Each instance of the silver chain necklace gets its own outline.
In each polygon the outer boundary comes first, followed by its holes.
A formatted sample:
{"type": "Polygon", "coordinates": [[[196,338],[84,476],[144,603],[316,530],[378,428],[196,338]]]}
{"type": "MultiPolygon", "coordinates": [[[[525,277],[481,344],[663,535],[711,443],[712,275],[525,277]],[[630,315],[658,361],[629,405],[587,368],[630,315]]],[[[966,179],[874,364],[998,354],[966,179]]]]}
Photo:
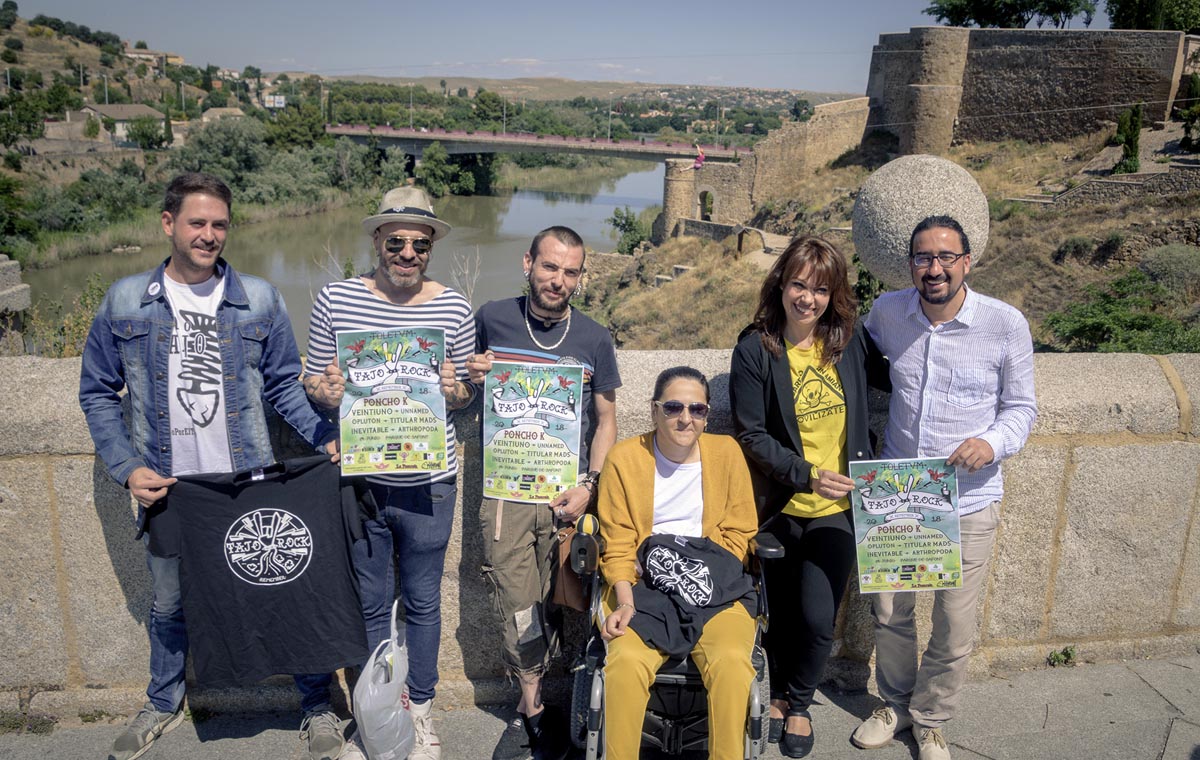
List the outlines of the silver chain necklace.
{"type": "Polygon", "coordinates": [[[563,333],[558,340],[552,345],[544,345],[535,337],[530,324],[530,318],[529,299],[527,298],[524,311],[525,320],[524,321],[527,333],[531,340],[536,346],[545,351],[552,351],[556,349],[563,343],[569,332],[571,321],[571,308],[568,303],[567,315],[565,319],[565,328],[563,333]]]}

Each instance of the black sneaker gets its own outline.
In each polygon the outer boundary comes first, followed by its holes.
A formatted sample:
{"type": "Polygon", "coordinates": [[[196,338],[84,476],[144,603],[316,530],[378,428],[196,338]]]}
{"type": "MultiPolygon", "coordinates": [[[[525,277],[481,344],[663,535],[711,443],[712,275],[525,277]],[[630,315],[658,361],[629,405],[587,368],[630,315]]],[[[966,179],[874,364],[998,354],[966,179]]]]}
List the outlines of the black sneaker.
{"type": "Polygon", "coordinates": [[[533,757],[530,742],[526,729],[525,717],[518,712],[515,717],[508,723],[495,748],[491,760],[529,760],[533,757]]]}
{"type": "Polygon", "coordinates": [[[566,722],[561,714],[553,708],[547,707],[538,715],[527,718],[525,727],[532,749],[533,760],[564,760],[570,749],[569,733],[566,722]]]}

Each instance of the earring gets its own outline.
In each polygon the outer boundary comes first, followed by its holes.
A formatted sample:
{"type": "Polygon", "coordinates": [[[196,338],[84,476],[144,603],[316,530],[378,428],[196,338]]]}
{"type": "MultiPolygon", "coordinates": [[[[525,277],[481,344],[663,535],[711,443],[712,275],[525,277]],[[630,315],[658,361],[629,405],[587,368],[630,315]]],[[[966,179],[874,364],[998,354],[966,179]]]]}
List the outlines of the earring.
{"type": "Polygon", "coordinates": [[[523,270],[523,275],[526,279],[530,276],[530,271],[528,270],[523,270]]]}
{"type": "Polygon", "coordinates": [[[577,297],[581,295],[582,290],[582,286],[581,285],[577,285],[573,292],[573,297],[577,297]]]}

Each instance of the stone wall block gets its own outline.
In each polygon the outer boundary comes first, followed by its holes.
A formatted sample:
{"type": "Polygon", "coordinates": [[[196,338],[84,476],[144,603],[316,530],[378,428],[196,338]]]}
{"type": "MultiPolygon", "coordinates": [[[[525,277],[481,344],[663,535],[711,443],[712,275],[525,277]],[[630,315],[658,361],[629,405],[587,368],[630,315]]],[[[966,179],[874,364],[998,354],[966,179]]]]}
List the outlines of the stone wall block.
{"type": "Polygon", "coordinates": [[[61,688],[66,685],[68,666],[56,574],[57,553],[51,539],[53,532],[44,460],[30,457],[0,461],[0,614],[0,682],[6,690],[21,687],[61,688]]]}
{"type": "Polygon", "coordinates": [[[1053,546],[1053,537],[1059,509],[1059,488],[1068,460],[1067,448],[1032,445],[1005,463],[1005,494],[997,545],[992,558],[989,602],[985,636],[989,638],[1026,640],[1040,637],[1050,588],[1039,584],[1029,585],[1028,578],[1049,578],[1053,546]]]}
{"type": "Polygon", "coordinates": [[[0,456],[28,454],[91,454],[95,450],[77,400],[81,363],[79,358],[60,360],[23,356],[5,359],[6,385],[12,392],[0,394],[0,456]]]}
{"type": "Polygon", "coordinates": [[[1149,356],[1133,354],[1039,354],[1035,361],[1035,375],[1039,414],[1033,435],[1074,434],[1110,434],[1127,431],[1138,434],[1165,434],[1178,432],[1180,420],[1174,393],[1157,362],[1149,356]]]}
{"type": "Polygon", "coordinates": [[[68,581],[68,598],[78,649],[79,663],[85,682],[133,686],[147,682],[149,651],[146,629],[151,603],[151,584],[143,543],[135,539],[134,512],[129,492],[114,483],[94,458],[78,457],[55,462],[52,485],[58,501],[60,518],[63,528],[63,562],[68,581]]]}
{"type": "Polygon", "coordinates": [[[1185,536],[1200,471],[1200,445],[1180,442],[1110,447],[1078,447],[1074,452],[1076,467],[1067,498],[1067,517],[1055,585],[1055,602],[1051,617],[1051,636],[1059,637],[1104,635],[1111,636],[1165,632],[1170,622],[1179,558],[1184,556],[1185,536]]]}

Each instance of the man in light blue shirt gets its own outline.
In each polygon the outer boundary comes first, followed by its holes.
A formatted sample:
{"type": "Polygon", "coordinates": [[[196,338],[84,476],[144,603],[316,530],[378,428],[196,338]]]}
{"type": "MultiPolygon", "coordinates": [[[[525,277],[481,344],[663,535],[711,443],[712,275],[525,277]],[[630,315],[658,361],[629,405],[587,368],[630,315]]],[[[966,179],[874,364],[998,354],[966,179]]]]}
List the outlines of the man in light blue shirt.
{"type": "Polygon", "coordinates": [[[877,684],[885,704],[853,732],[852,742],[863,749],[885,746],[900,731],[911,726],[921,760],[950,760],[942,727],[955,713],[973,645],[977,602],[986,577],[1004,488],[1000,462],[1022,449],[1036,418],[1031,335],[1025,317],[1014,307],[970,290],[964,281],[971,268],[970,243],[959,222],[949,217],[934,215],[917,224],[910,240],[909,262],[914,288],[880,295],[866,320],[866,329],[890,362],[892,392],[882,458],[946,457],[958,470],[963,587],[936,593],[930,642],[918,668],[913,592],[877,594],[874,598],[877,684]]]}

